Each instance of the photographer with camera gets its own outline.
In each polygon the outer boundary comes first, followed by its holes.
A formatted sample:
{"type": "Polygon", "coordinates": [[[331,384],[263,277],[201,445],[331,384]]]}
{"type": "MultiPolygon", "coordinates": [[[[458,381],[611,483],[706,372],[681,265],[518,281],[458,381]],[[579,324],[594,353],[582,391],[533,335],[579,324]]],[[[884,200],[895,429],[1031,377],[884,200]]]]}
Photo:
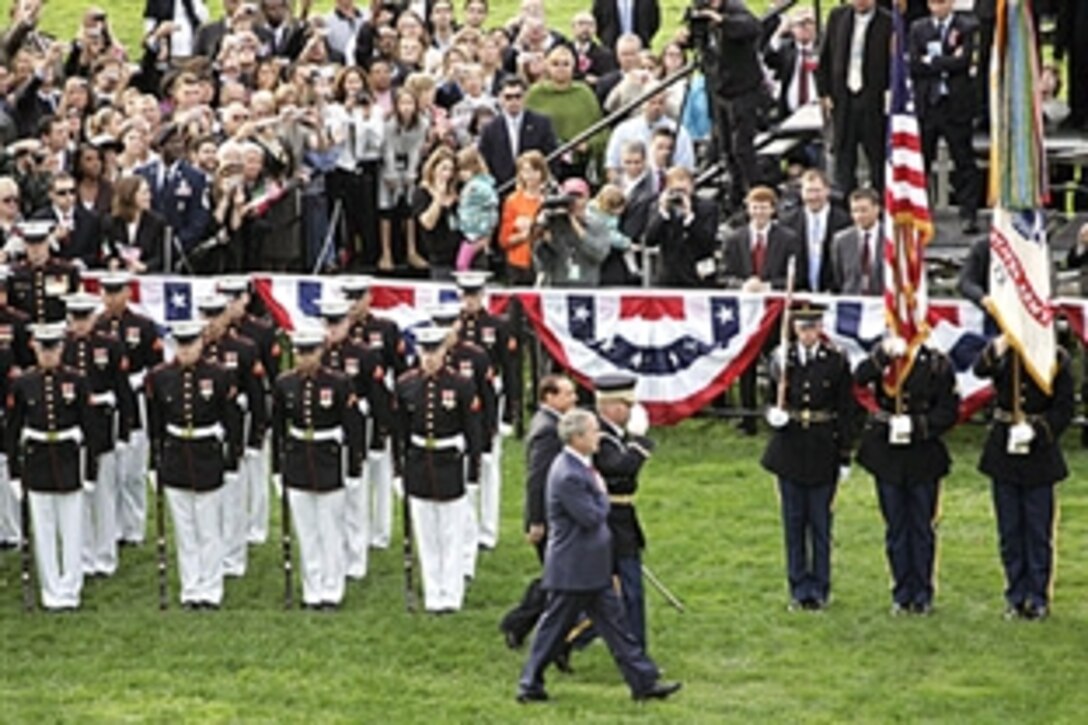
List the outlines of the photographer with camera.
{"type": "Polygon", "coordinates": [[[612,239],[596,224],[592,230],[587,223],[587,206],[589,198],[589,186],[583,179],[571,178],[564,182],[558,194],[550,194],[545,198],[538,215],[533,253],[538,282],[541,286],[562,287],[593,287],[599,284],[600,266],[610,251],[612,239]]]}
{"type": "Polygon", "coordinates": [[[652,215],[645,236],[645,246],[658,248],[660,254],[655,277],[655,285],[663,287],[711,287],[715,281],[716,265],[714,257],[717,247],[717,227],[718,209],[712,201],[694,198],[694,177],[691,171],[683,167],[675,166],[666,171],[664,188],[659,198],[657,213],[652,215]]]}

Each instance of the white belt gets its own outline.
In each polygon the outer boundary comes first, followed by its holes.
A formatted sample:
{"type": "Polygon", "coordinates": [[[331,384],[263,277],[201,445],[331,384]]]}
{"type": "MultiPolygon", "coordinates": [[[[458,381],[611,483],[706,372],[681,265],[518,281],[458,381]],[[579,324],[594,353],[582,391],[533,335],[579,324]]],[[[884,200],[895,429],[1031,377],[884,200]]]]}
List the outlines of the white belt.
{"type": "Polygon", "coordinates": [[[175,437],[187,440],[192,440],[214,438],[222,441],[225,435],[224,428],[220,423],[210,425],[195,427],[188,427],[171,424],[166,424],[166,429],[169,434],[175,437]]]}
{"type": "Polygon", "coordinates": [[[89,397],[90,404],[94,406],[104,406],[115,407],[117,403],[115,394],[112,390],[100,393],[92,394],[89,397]]]}
{"type": "Polygon", "coordinates": [[[325,429],[301,428],[294,426],[289,426],[289,435],[294,438],[299,440],[317,442],[330,442],[343,443],[343,430],[341,426],[337,426],[325,429]]]}
{"type": "Polygon", "coordinates": [[[143,388],[145,381],[147,371],[146,369],[129,375],[128,379],[130,386],[133,390],[138,390],[143,388]]]}
{"type": "Polygon", "coordinates": [[[78,445],[82,443],[83,437],[81,429],[76,426],[56,431],[45,431],[32,428],[24,428],[21,433],[21,441],[25,443],[27,440],[45,443],[73,442],[78,445]]]}
{"type": "Polygon", "coordinates": [[[465,439],[463,434],[459,434],[441,438],[436,438],[413,434],[410,437],[411,443],[418,447],[430,450],[449,450],[453,449],[460,452],[465,450],[465,439]]]}

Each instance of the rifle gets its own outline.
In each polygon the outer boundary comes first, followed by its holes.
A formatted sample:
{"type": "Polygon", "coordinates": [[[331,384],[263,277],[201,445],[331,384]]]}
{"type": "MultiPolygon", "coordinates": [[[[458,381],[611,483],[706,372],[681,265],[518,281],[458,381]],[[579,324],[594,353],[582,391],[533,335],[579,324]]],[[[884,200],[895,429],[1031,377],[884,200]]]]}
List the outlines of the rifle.
{"type": "Polygon", "coordinates": [[[778,383],[776,404],[779,409],[785,409],[787,389],[787,366],[790,323],[790,313],[795,285],[796,271],[796,257],[792,254],[788,261],[786,294],[781,319],[780,335],[781,367],[778,383]]]}
{"type": "Polygon", "coordinates": [[[292,547],[290,517],[290,507],[287,483],[281,483],[281,515],[282,547],[284,578],[284,607],[287,611],[293,608],[293,576],[292,547]]]}
{"type": "Polygon", "coordinates": [[[403,543],[404,583],[405,604],[407,612],[414,613],[416,609],[416,600],[413,581],[413,570],[412,527],[409,497],[406,487],[402,497],[402,506],[404,530],[403,543]]]}
{"type": "Polygon", "coordinates": [[[155,472],[156,520],[156,526],[157,542],[159,607],[160,611],[165,611],[168,607],[169,594],[168,592],[167,551],[165,517],[165,502],[164,489],[157,472],[155,472]]]}
{"type": "Polygon", "coordinates": [[[30,515],[29,490],[24,488],[20,501],[21,533],[20,547],[21,553],[21,576],[24,610],[29,613],[35,610],[35,602],[32,581],[30,541],[30,515]]]}

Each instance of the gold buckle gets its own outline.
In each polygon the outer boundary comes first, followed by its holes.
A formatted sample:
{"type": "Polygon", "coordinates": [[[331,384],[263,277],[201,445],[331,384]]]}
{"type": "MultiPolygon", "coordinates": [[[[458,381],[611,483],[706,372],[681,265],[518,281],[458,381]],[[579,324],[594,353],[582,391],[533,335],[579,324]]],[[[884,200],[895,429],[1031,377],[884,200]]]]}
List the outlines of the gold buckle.
{"type": "Polygon", "coordinates": [[[436,450],[436,439],[432,436],[427,436],[425,443],[425,448],[428,450],[436,450]]]}
{"type": "Polygon", "coordinates": [[[801,421],[807,425],[811,420],[811,409],[803,409],[801,412],[801,421]]]}
{"type": "Polygon", "coordinates": [[[314,431],[313,427],[308,427],[305,431],[304,437],[307,442],[312,442],[314,438],[314,431]]]}
{"type": "Polygon", "coordinates": [[[59,441],[59,434],[55,431],[48,431],[46,434],[46,441],[51,444],[59,441]]]}

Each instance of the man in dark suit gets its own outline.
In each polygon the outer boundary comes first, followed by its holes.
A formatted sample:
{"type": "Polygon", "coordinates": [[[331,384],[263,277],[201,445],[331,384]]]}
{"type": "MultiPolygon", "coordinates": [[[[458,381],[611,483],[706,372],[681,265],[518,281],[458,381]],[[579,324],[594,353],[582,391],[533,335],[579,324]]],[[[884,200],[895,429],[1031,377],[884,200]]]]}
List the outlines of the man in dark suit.
{"type": "Polygon", "coordinates": [[[972,87],[975,24],[964,16],[952,12],[953,0],[930,0],[931,16],[918,19],[910,27],[909,47],[912,79],[914,86],[916,111],[919,117],[923,152],[927,168],[931,170],[940,137],[944,136],[955,167],[953,181],[964,234],[978,233],[977,209],[981,192],[981,178],[976,164],[972,140],[975,100],[972,87]]]}
{"type": "Polygon", "coordinates": [[[579,12],[573,17],[571,46],[575,54],[575,78],[584,81],[592,87],[596,85],[598,79],[616,67],[616,61],[613,49],[597,42],[597,26],[593,15],[588,12],[579,12]]]}
{"type": "Polygon", "coordinates": [[[607,48],[614,48],[617,40],[621,35],[632,33],[640,38],[644,47],[649,48],[660,26],[660,8],[658,0],[593,0],[592,13],[596,21],[600,39],[607,48]]]}
{"type": "Polygon", "coordinates": [[[644,45],[637,35],[631,34],[626,34],[619,37],[614,46],[615,51],[616,67],[599,77],[594,88],[600,105],[604,108],[611,92],[623,82],[639,83],[639,76],[642,72],[641,61],[641,55],[644,45]]]}
{"type": "Polygon", "coordinates": [[[889,86],[889,53],[892,25],[889,12],[875,6],[875,0],[851,0],[850,4],[835,7],[829,15],[821,49],[816,78],[819,96],[832,125],[835,174],[835,183],[841,193],[848,193],[857,187],[856,176],[859,146],[864,150],[872,186],[882,190],[886,139],[885,96],[889,86]]]}
{"type": "Polygon", "coordinates": [[[763,61],[779,83],[779,94],[777,100],[779,118],[784,119],[801,107],[817,100],[815,77],[818,59],[815,13],[809,8],[802,8],[782,19],[779,30],[768,42],[763,52],[763,61]]]}
{"type": "Polygon", "coordinates": [[[529,657],[519,679],[517,698],[519,702],[548,700],[543,677],[544,670],[562,646],[570,627],[583,612],[590,616],[597,631],[606,642],[635,700],[664,699],[680,689],[680,683],[661,683],[658,667],[641,650],[630,633],[620,600],[612,586],[612,536],[608,527],[609,501],[604,481],[593,467],[591,456],[598,450],[600,432],[596,417],[586,410],[573,409],[560,418],[557,429],[564,448],[549,469],[546,493],[548,539],[543,585],[549,592],[548,604],[533,642],[529,657]]]}
{"type": "MultiPolygon", "coordinates": [[[[641,244],[657,201],[658,190],[656,180],[648,169],[646,144],[638,140],[630,140],[621,147],[621,174],[616,183],[624,191],[625,202],[619,225],[619,230],[635,244],[641,244]]],[[[612,249],[601,266],[600,281],[603,286],[617,286],[637,284],[638,280],[637,270],[628,263],[633,252],[612,249]]]]}
{"type": "Polygon", "coordinates": [[[548,156],[557,146],[556,136],[550,120],[546,116],[524,109],[523,99],[526,88],[525,82],[517,77],[509,77],[503,81],[500,99],[503,112],[484,127],[477,146],[499,186],[515,176],[515,161],[519,155],[530,150],[537,150],[548,156]]]}
{"type": "Polygon", "coordinates": [[[832,242],[832,291],[847,295],[883,295],[883,240],[879,222],[881,208],[878,193],[871,189],[863,188],[854,191],[850,196],[850,207],[854,225],[836,234],[832,242]]]}
{"type": "Polygon", "coordinates": [[[800,241],[800,255],[797,262],[797,288],[817,292],[825,292],[832,289],[833,279],[831,257],[831,242],[836,234],[851,225],[850,215],[842,208],[830,202],[830,183],[825,173],[818,169],[808,169],[801,175],[801,195],[803,204],[782,218],[782,226],[793,231],[800,241]]]}
{"type": "Polygon", "coordinates": [[[655,285],[669,287],[707,287],[713,285],[715,269],[714,255],[717,244],[718,209],[714,202],[694,197],[694,177],[688,169],[676,166],[666,172],[664,189],[659,193],[657,209],[651,213],[645,236],[646,246],[659,248],[660,252],[655,285]]]}
{"type": "Polygon", "coordinates": [[[101,255],[102,231],[101,219],[93,212],[89,211],[76,201],[76,183],[73,177],[65,171],[52,177],[50,189],[51,206],[39,210],[32,216],[33,220],[54,222],[53,240],[57,247],[55,251],[58,258],[71,260],[80,259],[87,268],[98,266],[101,255]]]}
{"type": "Polygon", "coordinates": [[[164,217],[174,236],[184,250],[189,251],[206,238],[211,220],[206,177],[184,159],[185,139],[179,127],[169,124],[161,130],[157,139],[161,158],[135,170],[147,180],[152,192],[152,208],[164,217]]]}
{"type": "MultiPolygon", "coordinates": [[[[531,421],[525,444],[526,471],[525,523],[527,540],[535,549],[539,560],[543,565],[547,541],[545,490],[548,472],[554,460],[563,448],[557,432],[559,418],[575,405],[577,397],[573,382],[563,375],[546,375],[540,380],[538,394],[539,406],[531,421]]],[[[509,648],[518,648],[530,633],[542,614],[546,603],[546,594],[542,588],[540,578],[536,577],[529,585],[520,603],[505,615],[500,626],[509,648]]]]}

